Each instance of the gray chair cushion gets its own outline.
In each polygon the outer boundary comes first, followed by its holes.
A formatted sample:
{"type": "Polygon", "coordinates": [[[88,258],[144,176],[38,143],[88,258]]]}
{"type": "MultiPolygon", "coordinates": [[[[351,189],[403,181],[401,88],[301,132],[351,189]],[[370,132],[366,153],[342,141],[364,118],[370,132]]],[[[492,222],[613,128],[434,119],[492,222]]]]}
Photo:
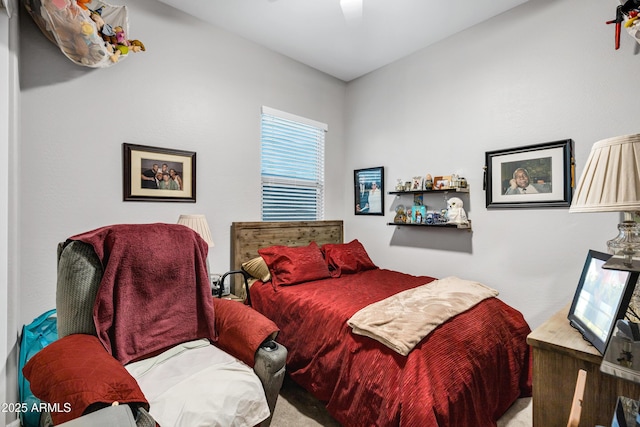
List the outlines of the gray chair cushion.
{"type": "Polygon", "coordinates": [[[60,243],[58,247],[58,275],[56,299],[59,338],[76,333],[97,335],[93,317],[93,308],[97,292],[103,273],[103,268],[99,259],[92,246],[79,241],[72,241],[65,243],[60,243]]]}

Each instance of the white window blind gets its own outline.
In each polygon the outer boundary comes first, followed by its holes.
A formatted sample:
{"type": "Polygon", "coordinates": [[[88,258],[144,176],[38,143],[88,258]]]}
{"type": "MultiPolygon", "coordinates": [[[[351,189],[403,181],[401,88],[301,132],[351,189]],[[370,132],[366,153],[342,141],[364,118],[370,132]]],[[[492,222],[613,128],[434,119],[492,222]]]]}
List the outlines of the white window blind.
{"type": "Polygon", "coordinates": [[[261,170],[262,192],[262,221],[321,220],[324,216],[324,140],[328,125],[263,106],[261,120],[261,170]]]}

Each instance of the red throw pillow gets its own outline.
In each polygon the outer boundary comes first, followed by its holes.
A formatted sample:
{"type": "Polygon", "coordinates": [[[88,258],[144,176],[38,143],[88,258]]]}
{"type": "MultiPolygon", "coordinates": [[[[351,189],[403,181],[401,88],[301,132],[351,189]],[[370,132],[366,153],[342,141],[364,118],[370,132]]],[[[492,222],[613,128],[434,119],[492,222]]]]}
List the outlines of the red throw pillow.
{"type": "Polygon", "coordinates": [[[338,277],[342,274],[351,274],[367,270],[378,268],[371,260],[362,244],[356,239],[348,243],[342,244],[326,244],[321,247],[324,254],[326,262],[332,277],[338,277]]]}
{"type": "Polygon", "coordinates": [[[274,246],[258,250],[258,253],[262,256],[269,268],[272,278],[272,282],[274,286],[292,285],[304,282],[328,278],[331,277],[321,251],[315,242],[311,242],[308,246],[295,247],[281,246],[274,246]]]}
{"type": "Polygon", "coordinates": [[[81,334],[74,334],[62,338],[52,343],[34,355],[23,368],[24,377],[29,380],[31,389],[34,395],[43,401],[51,404],[60,410],[51,412],[53,423],[57,425],[81,416],[89,406],[96,403],[110,405],[114,402],[137,404],[148,410],[149,404],[136,381],[119,361],[108,353],[96,336],[81,334]]]}
{"type": "Polygon", "coordinates": [[[252,368],[255,363],[255,354],[262,342],[269,338],[274,339],[279,330],[276,324],[257,311],[236,301],[214,298],[214,307],[216,311],[216,329],[218,333],[218,340],[215,344],[223,350],[244,362],[252,368]]]}

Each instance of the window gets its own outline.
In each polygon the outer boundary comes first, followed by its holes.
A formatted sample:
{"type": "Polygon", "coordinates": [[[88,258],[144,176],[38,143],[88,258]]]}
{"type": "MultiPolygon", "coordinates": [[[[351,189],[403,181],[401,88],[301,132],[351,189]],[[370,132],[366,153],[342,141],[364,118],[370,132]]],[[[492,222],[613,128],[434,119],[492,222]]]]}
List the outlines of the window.
{"type": "Polygon", "coordinates": [[[329,127],[325,124],[269,108],[263,106],[261,121],[261,175],[262,197],[262,221],[321,220],[324,216],[324,136],[329,127]]]}

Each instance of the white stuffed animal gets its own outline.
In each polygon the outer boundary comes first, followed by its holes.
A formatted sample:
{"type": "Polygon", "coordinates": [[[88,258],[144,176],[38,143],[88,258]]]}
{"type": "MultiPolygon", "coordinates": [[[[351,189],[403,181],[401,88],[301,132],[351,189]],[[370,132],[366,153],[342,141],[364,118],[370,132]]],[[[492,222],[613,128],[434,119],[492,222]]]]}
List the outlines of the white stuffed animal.
{"type": "Polygon", "coordinates": [[[467,214],[463,208],[463,202],[460,198],[454,197],[447,200],[447,223],[464,224],[468,224],[467,214]]]}

